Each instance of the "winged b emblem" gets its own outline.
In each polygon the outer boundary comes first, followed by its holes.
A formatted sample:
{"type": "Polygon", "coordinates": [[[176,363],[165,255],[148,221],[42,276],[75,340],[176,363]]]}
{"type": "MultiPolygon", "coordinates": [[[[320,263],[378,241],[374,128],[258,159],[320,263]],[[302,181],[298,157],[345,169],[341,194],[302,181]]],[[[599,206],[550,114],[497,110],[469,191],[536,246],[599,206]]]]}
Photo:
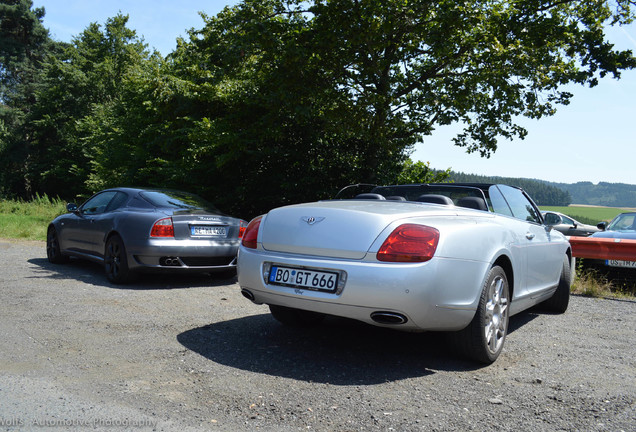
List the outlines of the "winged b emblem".
{"type": "Polygon", "coordinates": [[[302,219],[301,220],[305,222],[309,225],[312,225],[320,222],[326,218],[324,217],[304,216],[300,218],[302,219]]]}

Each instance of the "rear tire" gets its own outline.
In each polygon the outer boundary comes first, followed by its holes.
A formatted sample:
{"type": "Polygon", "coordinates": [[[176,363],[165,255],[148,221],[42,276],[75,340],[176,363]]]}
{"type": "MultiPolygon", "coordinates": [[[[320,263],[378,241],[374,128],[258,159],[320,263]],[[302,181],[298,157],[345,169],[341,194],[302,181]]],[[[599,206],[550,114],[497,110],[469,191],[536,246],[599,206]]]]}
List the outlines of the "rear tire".
{"type": "Polygon", "coordinates": [[[48,262],[55,264],[61,264],[69,262],[69,257],[62,254],[56,229],[52,225],[47,232],[47,243],[46,247],[48,262]]]}
{"type": "Polygon", "coordinates": [[[489,364],[494,362],[502,351],[507,333],[509,318],[509,287],[506,274],[500,266],[494,266],[490,271],[482,290],[477,310],[473,319],[467,327],[453,335],[453,341],[456,349],[466,357],[481,363],[489,364]]]}
{"type": "Polygon", "coordinates": [[[130,282],[132,279],[132,273],[128,266],[126,249],[122,239],[118,235],[114,235],[108,239],[105,247],[104,260],[104,266],[106,275],[109,281],[115,284],[124,284],[130,282]]]}
{"type": "Polygon", "coordinates": [[[292,327],[309,327],[319,323],[324,319],[325,315],[320,313],[275,305],[269,305],[270,311],[273,317],[278,321],[284,325],[292,327]]]}
{"type": "Polygon", "coordinates": [[[572,277],[570,261],[569,257],[566,255],[563,262],[563,265],[558,286],[551,298],[543,302],[543,306],[550,311],[557,313],[563,313],[567,310],[569,303],[571,284],[572,277]]]}

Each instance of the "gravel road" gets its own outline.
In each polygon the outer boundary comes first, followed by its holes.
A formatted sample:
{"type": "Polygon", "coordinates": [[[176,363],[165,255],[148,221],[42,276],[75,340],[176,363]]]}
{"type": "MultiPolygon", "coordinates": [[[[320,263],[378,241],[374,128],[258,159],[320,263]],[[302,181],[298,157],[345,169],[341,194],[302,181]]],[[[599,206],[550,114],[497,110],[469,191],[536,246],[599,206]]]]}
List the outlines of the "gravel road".
{"type": "Polygon", "coordinates": [[[514,316],[504,351],[496,363],[484,368],[457,358],[447,349],[443,335],[398,333],[336,318],[327,319],[322,326],[305,331],[284,328],[271,318],[266,307],[253,305],[241,296],[235,279],[221,279],[205,276],[144,278],[142,282],[131,286],[110,285],[99,266],[78,260],[66,265],[50,265],[46,259],[44,243],[0,240],[0,430],[34,430],[325,431],[636,431],[636,302],[573,297],[567,314],[552,315],[537,309],[514,316]]]}

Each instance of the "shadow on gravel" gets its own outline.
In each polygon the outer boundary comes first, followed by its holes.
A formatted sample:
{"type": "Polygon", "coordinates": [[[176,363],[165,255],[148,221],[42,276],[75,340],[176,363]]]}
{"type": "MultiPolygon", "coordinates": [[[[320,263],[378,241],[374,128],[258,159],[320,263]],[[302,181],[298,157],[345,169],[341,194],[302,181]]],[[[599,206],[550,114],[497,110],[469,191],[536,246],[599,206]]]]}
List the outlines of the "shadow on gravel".
{"type": "Polygon", "coordinates": [[[186,274],[162,273],[138,275],[136,281],[125,285],[118,285],[110,283],[104,273],[103,266],[87,260],[73,259],[67,264],[52,264],[45,258],[34,258],[27,261],[37,267],[33,270],[36,275],[30,278],[45,278],[67,280],[74,280],[97,286],[115,289],[146,290],[163,289],[180,289],[202,287],[210,287],[230,285],[236,283],[236,276],[228,277],[220,274],[214,275],[195,273],[186,274]]]}
{"type": "MultiPolygon", "coordinates": [[[[324,322],[315,327],[299,329],[282,326],[267,313],[216,323],[190,330],[178,335],[177,340],[185,347],[217,363],[243,370],[305,381],[341,385],[368,385],[430,375],[437,370],[452,371],[468,371],[480,369],[483,365],[463,360],[452,351],[444,333],[408,333],[377,327],[339,317],[327,317],[324,322]]],[[[511,320],[515,329],[537,317],[529,314],[519,314],[511,320]]]]}

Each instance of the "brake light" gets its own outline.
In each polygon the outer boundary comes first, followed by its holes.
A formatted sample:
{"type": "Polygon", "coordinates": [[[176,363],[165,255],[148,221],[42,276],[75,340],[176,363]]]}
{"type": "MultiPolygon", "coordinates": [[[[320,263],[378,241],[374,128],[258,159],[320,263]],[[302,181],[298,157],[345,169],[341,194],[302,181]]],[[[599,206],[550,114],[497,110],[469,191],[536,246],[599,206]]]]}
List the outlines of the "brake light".
{"type": "Polygon", "coordinates": [[[163,238],[168,237],[174,237],[174,231],[173,222],[171,218],[166,218],[156,221],[151,230],[150,237],[161,237],[163,238]]]}
{"type": "Polygon", "coordinates": [[[257,239],[261,221],[262,217],[261,215],[250,222],[245,230],[242,241],[242,245],[247,248],[256,249],[257,247],[257,239]]]}
{"type": "Polygon", "coordinates": [[[240,220],[239,225],[239,231],[238,238],[241,239],[242,239],[245,233],[248,224],[246,221],[242,220],[240,220]]]}
{"type": "Polygon", "coordinates": [[[397,227],[387,238],[382,245],[377,253],[376,257],[379,261],[392,262],[424,262],[430,260],[433,256],[436,250],[439,239],[439,231],[432,227],[413,224],[404,224],[397,227]]]}

